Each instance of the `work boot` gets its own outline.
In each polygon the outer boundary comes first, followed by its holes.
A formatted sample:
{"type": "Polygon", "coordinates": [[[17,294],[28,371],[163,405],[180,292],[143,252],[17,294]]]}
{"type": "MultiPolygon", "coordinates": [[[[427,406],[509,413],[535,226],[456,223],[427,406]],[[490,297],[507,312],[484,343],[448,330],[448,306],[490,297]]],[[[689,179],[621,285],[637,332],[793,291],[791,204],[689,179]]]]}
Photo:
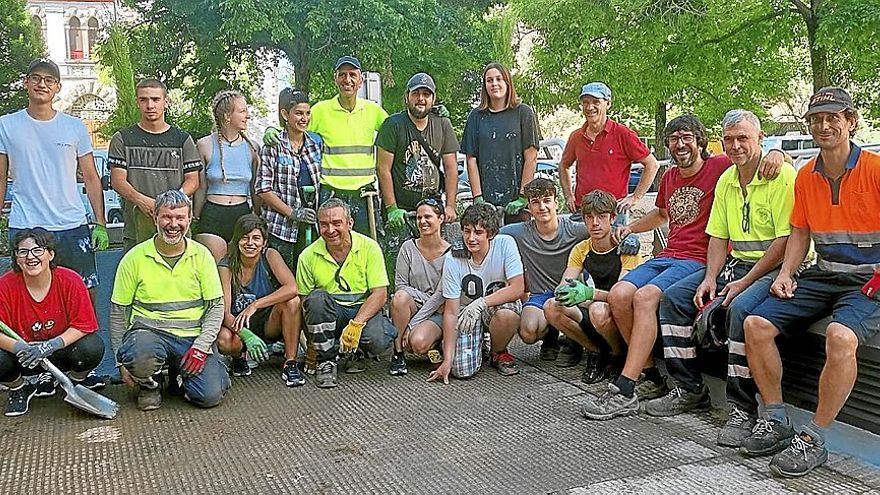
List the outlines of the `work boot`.
{"type": "Polygon", "coordinates": [[[305,355],[305,359],[303,369],[303,371],[307,374],[313,375],[316,374],[317,364],[317,356],[316,351],[312,345],[307,345],[307,349],[305,355]]]}
{"type": "Polygon", "coordinates": [[[731,402],[727,421],[718,434],[716,443],[722,446],[740,448],[744,439],[751,435],[751,432],[755,425],[756,417],[741,409],[735,404],[731,402]]]}
{"type": "Polygon", "coordinates": [[[788,447],[774,456],[769,465],[770,471],[779,476],[790,478],[803,476],[826,462],[828,458],[828,452],[823,443],[816,442],[813,435],[809,434],[806,427],[801,432],[793,437],[788,447]]]}
{"type": "Polygon", "coordinates": [[[583,347],[579,344],[567,338],[562,344],[556,361],[556,365],[564,368],[573,367],[579,364],[584,351],[583,347]]]}
{"type": "Polygon", "coordinates": [[[35,395],[37,388],[35,384],[29,383],[25,380],[18,388],[9,389],[7,405],[5,412],[6,417],[11,417],[20,416],[28,412],[29,408],[29,403],[35,395]]]}
{"type": "Polygon", "coordinates": [[[607,420],[615,417],[628,415],[637,413],[639,408],[639,397],[635,394],[631,397],[626,397],[614,383],[609,383],[607,391],[601,397],[590,397],[582,407],[582,413],[586,418],[596,420],[607,420]]]}
{"type": "Polygon", "coordinates": [[[646,401],[662,397],[668,393],[669,389],[666,383],[665,379],[661,378],[659,383],[647,378],[643,373],[635,385],[635,393],[639,398],[641,400],[646,401]]]}
{"type": "Polygon", "coordinates": [[[137,399],[137,408],[142,411],[148,411],[155,410],[161,407],[162,401],[161,389],[158,385],[154,388],[148,388],[140,384],[137,399]]]}
{"type": "Polygon", "coordinates": [[[318,363],[317,366],[315,379],[317,388],[333,388],[337,386],[337,365],[335,361],[330,360],[318,363]]]}
{"type": "Polygon", "coordinates": [[[664,417],[677,415],[686,412],[703,412],[711,410],[711,401],[708,389],[706,385],[702,385],[700,391],[696,393],[677,387],[673,388],[669,393],[662,397],[650,400],[646,403],[645,408],[646,413],[652,416],[664,417]]]}
{"type": "Polygon", "coordinates": [[[789,444],[794,436],[794,432],[793,427],[789,424],[784,424],[772,419],[759,418],[756,422],[755,426],[749,436],[743,440],[740,449],[740,453],[749,457],[754,457],[774,454],[786,448],[789,444]]]}
{"type": "Polygon", "coordinates": [[[360,350],[356,351],[345,359],[345,374],[356,374],[364,372],[366,369],[365,358],[363,353],[360,350]]]}

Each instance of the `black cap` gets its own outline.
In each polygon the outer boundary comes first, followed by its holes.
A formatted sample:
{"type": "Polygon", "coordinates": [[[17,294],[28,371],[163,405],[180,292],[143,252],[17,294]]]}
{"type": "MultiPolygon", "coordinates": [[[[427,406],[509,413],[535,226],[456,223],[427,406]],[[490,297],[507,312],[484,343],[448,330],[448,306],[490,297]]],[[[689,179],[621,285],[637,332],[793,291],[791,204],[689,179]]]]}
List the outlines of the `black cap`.
{"type": "Polygon", "coordinates": [[[433,93],[436,93],[436,86],[431,76],[424,72],[413,75],[407,83],[407,91],[411,92],[417,89],[424,88],[429,90],[433,93]]]}
{"type": "Polygon", "coordinates": [[[288,87],[282,90],[279,94],[279,109],[289,110],[291,108],[295,105],[301,103],[309,103],[308,96],[303,91],[288,87]]]}
{"type": "Polygon", "coordinates": [[[29,65],[27,71],[27,76],[39,69],[43,70],[60,81],[60,71],[58,65],[48,58],[40,58],[32,61],[29,65]]]}
{"type": "Polygon", "coordinates": [[[807,112],[804,115],[805,118],[813,114],[822,112],[835,113],[848,109],[855,110],[851,97],[848,92],[841,88],[829,86],[822,88],[811,96],[807,112]]]}
{"type": "Polygon", "coordinates": [[[362,71],[361,65],[359,60],[353,56],[347,56],[343,56],[338,58],[336,62],[334,67],[334,71],[338,70],[342,65],[346,64],[351,65],[357,69],[362,71]]]}

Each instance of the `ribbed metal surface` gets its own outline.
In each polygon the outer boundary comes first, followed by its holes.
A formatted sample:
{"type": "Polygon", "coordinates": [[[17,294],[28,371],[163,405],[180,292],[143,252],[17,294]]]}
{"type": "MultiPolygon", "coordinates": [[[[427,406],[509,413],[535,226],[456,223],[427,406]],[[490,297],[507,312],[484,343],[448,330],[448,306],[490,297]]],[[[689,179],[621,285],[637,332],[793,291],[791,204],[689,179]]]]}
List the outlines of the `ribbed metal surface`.
{"type": "Polygon", "coordinates": [[[864,493],[880,489],[878,470],[839,456],[804,480],[785,481],[772,478],[766,469],[767,459],[747,460],[713,443],[722,421],[719,412],[662,419],[637,416],[606,422],[588,422],[578,412],[586,391],[601,392],[602,386],[579,384],[579,368],[563,369],[536,361],[537,348],[516,345],[513,353],[523,358],[521,375],[504,378],[488,368],[471,380],[444,386],[425,384],[428,363],[412,363],[409,377],[388,377],[386,363],[370,362],[368,372],[354,376],[341,374],[338,389],[318,390],[310,383],[300,389],[287,389],[279,382],[277,361],[260,368],[250,377],[236,380],[227,400],[214,410],[197,410],[176,397],[168,398],[160,410],[143,414],[135,409],[130,393],[121,386],[112,386],[107,393],[124,405],[115,421],[94,420],[73,410],[59,398],[35,399],[27,416],[0,419],[0,494],[75,494],[264,493],[547,493],[556,492],[593,493],[775,493],[788,491],[820,493],[864,493]]]}

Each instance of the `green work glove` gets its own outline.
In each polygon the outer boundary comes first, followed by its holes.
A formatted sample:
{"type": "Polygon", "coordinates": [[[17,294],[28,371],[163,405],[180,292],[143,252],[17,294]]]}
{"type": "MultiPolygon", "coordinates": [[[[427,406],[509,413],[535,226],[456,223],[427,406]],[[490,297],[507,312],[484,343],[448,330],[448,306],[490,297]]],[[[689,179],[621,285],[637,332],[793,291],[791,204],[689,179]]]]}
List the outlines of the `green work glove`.
{"type": "Polygon", "coordinates": [[[473,198],[473,204],[481,204],[485,203],[485,201],[482,195],[480,195],[473,198]]]}
{"type": "Polygon", "coordinates": [[[278,144],[280,140],[281,129],[269,125],[265,131],[263,137],[263,144],[266,146],[274,146],[278,144]]]}
{"type": "Polygon", "coordinates": [[[399,231],[403,229],[405,225],[405,218],[406,212],[402,209],[398,208],[395,203],[386,208],[387,223],[390,228],[395,231],[399,231]]]}
{"type": "Polygon", "coordinates": [[[91,232],[91,238],[93,249],[98,251],[102,251],[107,249],[109,245],[109,237],[105,225],[95,224],[91,232]]]}
{"type": "Polygon", "coordinates": [[[247,349],[248,356],[258,362],[262,362],[268,359],[269,355],[267,346],[263,340],[252,332],[247,328],[242,328],[239,334],[247,349]]]}
{"type": "Polygon", "coordinates": [[[558,302],[567,307],[572,307],[587,301],[591,301],[594,296],[594,288],[587,285],[579,280],[571,279],[566,279],[569,284],[558,287],[555,293],[558,302]]]}
{"type": "Polygon", "coordinates": [[[515,215],[519,213],[523,209],[527,203],[527,199],[521,196],[514,200],[508,203],[505,208],[505,212],[509,215],[515,215]]]}

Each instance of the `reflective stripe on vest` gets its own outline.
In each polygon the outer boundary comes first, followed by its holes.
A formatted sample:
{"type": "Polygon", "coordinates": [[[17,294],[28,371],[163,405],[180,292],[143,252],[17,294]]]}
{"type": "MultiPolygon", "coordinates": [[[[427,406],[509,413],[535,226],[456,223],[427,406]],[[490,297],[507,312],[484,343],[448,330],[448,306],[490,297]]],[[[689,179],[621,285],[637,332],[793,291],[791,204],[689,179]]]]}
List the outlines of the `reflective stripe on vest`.
{"type": "Polygon", "coordinates": [[[160,320],[137,315],[132,318],[132,326],[134,327],[141,326],[164,330],[189,329],[200,329],[202,324],[201,320],[160,320]]]}
{"type": "Polygon", "coordinates": [[[817,267],[822,270],[826,271],[846,273],[873,274],[875,270],[875,268],[880,267],[880,264],[875,263],[871,264],[849,264],[824,260],[820,254],[817,263],[817,267]]]}
{"type": "Polygon", "coordinates": [[[363,154],[372,155],[373,151],[373,146],[352,145],[350,146],[327,146],[326,143],[323,147],[323,153],[326,155],[335,155],[358,154],[363,154]]]}
{"type": "Polygon", "coordinates": [[[880,244],[880,232],[834,232],[818,233],[814,231],[810,234],[816,244],[853,244],[859,247],[870,247],[876,244],[880,244]]]}
{"type": "Polygon", "coordinates": [[[178,301],[158,303],[150,303],[134,300],[132,306],[138,307],[146,311],[166,311],[166,312],[190,309],[195,308],[202,308],[204,305],[204,299],[195,299],[197,300],[183,301],[178,301]]]}
{"type": "Polygon", "coordinates": [[[741,251],[766,251],[771,245],[774,240],[769,240],[765,241],[731,241],[732,246],[734,250],[741,251]]]}

